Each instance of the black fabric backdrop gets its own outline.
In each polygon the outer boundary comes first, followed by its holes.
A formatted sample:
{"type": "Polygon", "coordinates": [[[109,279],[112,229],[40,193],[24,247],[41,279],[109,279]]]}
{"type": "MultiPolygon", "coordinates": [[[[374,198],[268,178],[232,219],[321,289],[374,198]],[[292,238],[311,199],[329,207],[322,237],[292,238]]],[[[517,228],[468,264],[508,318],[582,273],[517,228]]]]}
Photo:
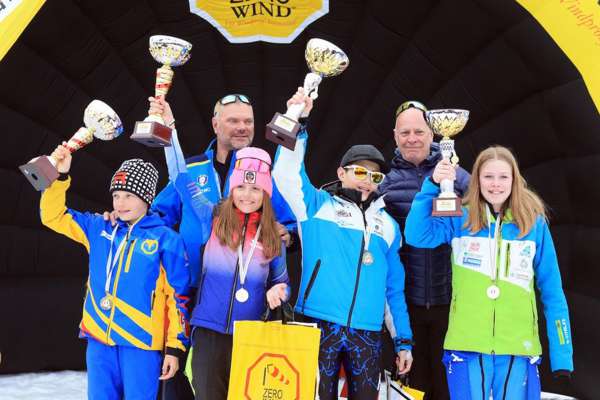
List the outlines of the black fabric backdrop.
{"type": "MultiPolygon", "coordinates": [[[[255,145],[275,150],[264,138],[264,125],[276,111],[284,111],[286,100],[301,83],[307,70],[303,56],[306,40],[316,36],[333,42],[349,53],[350,67],[340,76],[323,81],[310,122],[311,139],[307,157],[308,172],[316,184],[331,180],[342,152],[354,143],[371,143],[383,149],[386,156],[393,155],[393,113],[396,106],[406,99],[419,99],[431,107],[469,108],[472,118],[456,141],[462,165],[469,170],[478,151],[494,142],[514,149],[527,179],[550,205],[552,229],[572,318],[576,373],[570,388],[559,387],[551,380],[546,360],[542,371],[545,390],[561,390],[589,399],[600,397],[597,380],[600,375],[597,328],[600,324],[600,279],[596,261],[600,255],[600,186],[596,183],[600,170],[600,117],[577,70],[540,26],[517,2],[490,0],[368,0],[330,0],[330,13],[312,24],[290,45],[259,43],[231,45],[211,25],[189,12],[188,1],[95,1],[49,0],[0,64],[0,118],[2,130],[0,177],[4,190],[0,210],[0,348],[3,358],[0,373],[84,368],[84,345],[76,336],[87,271],[85,249],[41,226],[38,216],[38,196],[16,167],[38,154],[48,154],[57,143],[70,137],[82,123],[83,108],[94,98],[108,102],[124,120],[126,134],[111,142],[95,142],[74,157],[69,204],[76,209],[102,211],[111,207],[107,189],[112,171],[125,159],[139,156],[161,166],[161,187],[167,178],[161,151],[144,147],[128,139],[135,121],[144,118],[157,64],[148,53],[148,37],[153,34],[170,34],[189,40],[194,46],[190,62],[176,69],[174,85],[168,96],[176,116],[181,141],[187,155],[200,153],[213,136],[210,126],[211,110],[216,99],[227,93],[246,93],[253,99],[256,122],[255,145]]],[[[295,282],[300,271],[296,259],[289,264],[295,282]]]]}

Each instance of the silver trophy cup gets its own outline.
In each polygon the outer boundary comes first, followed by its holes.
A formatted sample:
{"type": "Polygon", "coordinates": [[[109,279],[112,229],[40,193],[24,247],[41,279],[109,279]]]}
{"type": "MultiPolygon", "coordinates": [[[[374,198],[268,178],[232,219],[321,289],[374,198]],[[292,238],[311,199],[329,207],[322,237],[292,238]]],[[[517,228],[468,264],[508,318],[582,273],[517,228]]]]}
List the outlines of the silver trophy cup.
{"type": "MultiPolygon", "coordinates": [[[[165,98],[172,84],[174,72],[171,67],[184,65],[190,58],[191,54],[192,44],[184,40],[175,37],[163,35],[155,35],[150,37],[149,42],[149,49],[152,56],[156,61],[163,65],[156,71],[155,93],[154,98],[165,98]]],[[[159,147],[170,146],[171,131],[170,127],[165,126],[165,122],[159,114],[152,114],[142,121],[136,122],[134,132],[130,138],[141,143],[151,147],[159,147]]]]}
{"type": "MultiPolygon", "coordinates": [[[[444,159],[449,159],[453,165],[457,166],[459,159],[455,151],[454,140],[450,138],[456,135],[465,127],[469,117],[469,111],[458,109],[439,109],[437,110],[430,110],[425,113],[426,121],[435,134],[442,136],[440,143],[441,152],[444,159]]],[[[447,179],[440,181],[441,192],[438,198],[434,199],[432,215],[437,216],[462,216],[462,201],[456,194],[454,190],[454,182],[447,179]]]]}

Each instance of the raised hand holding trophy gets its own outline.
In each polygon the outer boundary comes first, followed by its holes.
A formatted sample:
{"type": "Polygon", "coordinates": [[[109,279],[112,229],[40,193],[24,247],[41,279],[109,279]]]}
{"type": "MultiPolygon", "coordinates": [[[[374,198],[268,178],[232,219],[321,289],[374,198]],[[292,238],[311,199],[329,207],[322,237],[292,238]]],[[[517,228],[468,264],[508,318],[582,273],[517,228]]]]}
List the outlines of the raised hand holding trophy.
{"type": "MultiPolygon", "coordinates": [[[[469,116],[469,111],[457,109],[440,109],[426,111],[425,116],[428,124],[434,133],[443,137],[440,141],[440,148],[443,158],[448,159],[455,167],[458,163],[459,159],[455,151],[454,140],[450,139],[461,131],[467,123],[469,116]]],[[[440,182],[441,192],[439,197],[434,199],[432,214],[434,216],[462,216],[462,200],[455,194],[453,181],[448,179],[444,179],[440,182]]]]}
{"type": "MultiPolygon", "coordinates": [[[[314,38],[308,41],[305,53],[305,58],[311,72],[307,74],[304,80],[304,92],[314,100],[318,97],[318,86],[324,77],[330,77],[335,76],[343,72],[349,64],[349,60],[346,54],[336,46],[331,43],[321,39],[314,38]]],[[[304,110],[305,104],[291,104],[285,114],[276,113],[272,120],[266,127],[266,138],[276,144],[280,144],[289,149],[293,150],[296,142],[296,136],[300,126],[298,121],[304,110]]]]}
{"type": "MultiPolygon", "coordinates": [[[[123,129],[121,121],[119,117],[110,106],[99,100],[93,100],[86,108],[84,112],[84,121],[85,127],[81,127],[71,138],[65,145],[71,153],[82,148],[93,141],[94,137],[103,140],[111,140],[117,137],[122,133],[123,129]]],[[[43,155],[33,159],[26,164],[20,166],[19,168],[36,190],[40,191],[45,189],[51,185],[53,181],[59,177],[59,173],[56,167],[57,160],[50,156],[43,155]]]]}
{"type": "MultiPolygon", "coordinates": [[[[174,73],[171,67],[183,65],[190,59],[192,44],[184,40],[175,37],[163,35],[155,35],[150,37],[149,42],[150,53],[156,61],[163,65],[157,69],[155,88],[155,98],[165,98],[171,86],[174,73]]],[[[161,147],[170,146],[171,131],[170,127],[165,126],[165,122],[159,114],[151,114],[141,122],[136,122],[134,132],[130,138],[150,147],[161,147]]]]}

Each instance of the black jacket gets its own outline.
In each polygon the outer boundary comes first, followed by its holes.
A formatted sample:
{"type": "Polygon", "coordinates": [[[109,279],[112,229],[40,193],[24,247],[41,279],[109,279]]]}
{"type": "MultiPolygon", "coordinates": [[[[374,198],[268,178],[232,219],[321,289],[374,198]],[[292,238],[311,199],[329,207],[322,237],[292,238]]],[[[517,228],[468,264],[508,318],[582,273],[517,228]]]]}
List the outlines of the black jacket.
{"type": "MultiPolygon", "coordinates": [[[[403,243],[399,254],[406,270],[405,294],[407,303],[420,306],[441,305],[450,303],[451,297],[451,247],[445,244],[433,249],[416,248],[403,243]]],[[[404,232],[405,222],[413,200],[415,196],[420,190],[425,178],[432,175],[435,166],[442,157],[437,143],[432,143],[430,156],[418,166],[404,160],[397,150],[391,165],[391,169],[378,189],[380,193],[385,195],[386,211],[399,223],[401,231],[404,232]]],[[[465,170],[459,167],[455,184],[455,192],[462,197],[467,189],[470,176],[465,170]]]]}

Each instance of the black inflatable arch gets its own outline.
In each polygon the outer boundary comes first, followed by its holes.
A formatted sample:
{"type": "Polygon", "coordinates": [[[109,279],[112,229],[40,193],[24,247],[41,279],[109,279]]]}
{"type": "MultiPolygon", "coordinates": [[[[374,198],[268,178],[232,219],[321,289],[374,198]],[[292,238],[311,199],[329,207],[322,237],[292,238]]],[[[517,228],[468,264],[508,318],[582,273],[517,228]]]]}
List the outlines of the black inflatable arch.
{"type": "MultiPolygon", "coordinates": [[[[598,398],[597,379],[600,374],[597,328],[600,324],[599,268],[600,248],[600,117],[578,71],[536,21],[515,2],[491,0],[354,1],[330,0],[330,13],[313,23],[291,44],[229,44],[210,24],[190,13],[188,1],[115,1],[48,1],[0,64],[0,119],[2,126],[0,177],[4,187],[0,210],[0,349],[3,355],[0,373],[84,368],[83,344],[76,337],[87,270],[85,250],[42,227],[38,217],[38,196],[16,168],[36,155],[47,153],[59,142],[71,136],[81,124],[82,110],[94,97],[109,103],[123,119],[127,133],[113,142],[95,142],[74,157],[72,188],[68,199],[72,208],[102,211],[110,206],[107,188],[112,171],[126,158],[141,157],[161,166],[162,186],[166,176],[162,152],[144,147],[128,139],[135,121],[145,116],[157,65],[147,52],[149,34],[173,34],[194,43],[192,60],[176,70],[174,86],[168,98],[174,108],[182,144],[188,156],[202,151],[212,137],[210,121],[213,102],[225,93],[247,93],[254,102],[256,125],[255,144],[271,151],[275,148],[264,140],[263,128],[275,111],[283,111],[285,103],[308,71],[302,56],[307,39],[317,36],[332,41],[347,52],[351,61],[347,72],[323,82],[309,123],[311,136],[307,159],[309,173],[316,184],[331,180],[342,152],[353,143],[373,143],[391,157],[395,148],[392,133],[394,107],[408,99],[419,99],[431,107],[450,107],[471,109],[471,118],[464,132],[456,138],[462,165],[469,169],[478,151],[495,142],[513,148],[530,183],[551,207],[551,223],[572,318],[576,373],[571,387],[565,390],[582,398],[598,398]]],[[[542,370],[545,390],[563,390],[550,379],[546,361],[542,370]]]]}

